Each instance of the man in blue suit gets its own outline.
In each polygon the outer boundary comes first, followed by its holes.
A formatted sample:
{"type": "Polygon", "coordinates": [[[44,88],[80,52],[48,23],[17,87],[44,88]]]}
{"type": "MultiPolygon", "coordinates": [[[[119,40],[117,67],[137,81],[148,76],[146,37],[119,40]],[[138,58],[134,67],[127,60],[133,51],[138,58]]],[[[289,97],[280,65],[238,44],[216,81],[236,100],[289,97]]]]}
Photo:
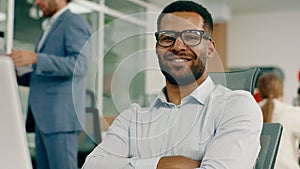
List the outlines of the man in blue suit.
{"type": "Polygon", "coordinates": [[[89,45],[88,41],[91,35],[90,27],[88,23],[82,16],[71,13],[67,6],[69,0],[35,0],[35,4],[42,10],[44,17],[48,17],[43,23],[43,30],[36,44],[35,52],[20,50],[13,50],[9,55],[13,60],[16,67],[32,66],[33,71],[18,78],[21,85],[30,85],[29,104],[29,112],[32,112],[35,123],[37,169],[77,169],[78,134],[83,128],[85,119],[84,118],[86,79],[88,64],[88,55],[89,45]]]}

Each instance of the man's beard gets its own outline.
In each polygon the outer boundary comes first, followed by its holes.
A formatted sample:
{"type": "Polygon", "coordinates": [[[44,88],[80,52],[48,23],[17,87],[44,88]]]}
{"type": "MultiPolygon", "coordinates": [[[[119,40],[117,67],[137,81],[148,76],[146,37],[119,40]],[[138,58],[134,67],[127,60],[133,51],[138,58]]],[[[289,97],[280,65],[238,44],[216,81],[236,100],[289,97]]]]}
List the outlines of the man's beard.
{"type": "Polygon", "coordinates": [[[54,1],[50,0],[48,3],[48,7],[46,11],[44,13],[43,11],[43,16],[46,17],[52,17],[57,11],[57,3],[54,1]]]}
{"type": "Polygon", "coordinates": [[[172,73],[170,73],[169,67],[168,67],[165,65],[160,63],[161,72],[162,72],[165,77],[167,81],[174,85],[177,85],[182,86],[187,85],[193,83],[198,79],[201,77],[204,72],[206,68],[205,64],[203,63],[206,63],[206,59],[202,60],[204,61],[199,61],[201,62],[197,65],[193,65],[193,67],[191,67],[189,72],[186,72],[186,75],[185,75],[181,77],[177,77],[176,75],[172,75],[172,73]]]}

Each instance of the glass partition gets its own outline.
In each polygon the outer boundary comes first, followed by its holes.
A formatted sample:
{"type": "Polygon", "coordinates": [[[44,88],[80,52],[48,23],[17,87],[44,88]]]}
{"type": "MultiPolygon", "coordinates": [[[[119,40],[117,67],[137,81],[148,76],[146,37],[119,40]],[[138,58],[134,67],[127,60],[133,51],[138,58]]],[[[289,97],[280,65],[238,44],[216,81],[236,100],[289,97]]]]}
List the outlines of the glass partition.
{"type": "Polygon", "coordinates": [[[99,44],[101,40],[98,33],[99,29],[99,13],[96,11],[92,11],[91,9],[91,12],[83,14],[81,15],[85,16],[89,23],[91,27],[92,31],[92,37],[90,38],[91,46],[89,59],[88,76],[86,89],[87,87],[88,92],[93,92],[91,93],[95,96],[87,95],[86,102],[86,107],[95,107],[97,106],[92,104],[94,103],[91,103],[91,99],[96,101],[96,96],[98,92],[98,79],[97,74],[96,74],[100,57],[99,56],[99,44]],[[90,97],[95,97],[93,98],[88,98],[90,97]]]}
{"type": "Polygon", "coordinates": [[[144,13],[146,12],[146,8],[134,3],[124,0],[106,0],[105,3],[106,6],[110,8],[123,13],[129,15],[131,15],[140,19],[146,20],[145,15],[135,15],[139,13],[144,13]]]}
{"type": "MultiPolygon", "coordinates": [[[[103,60],[104,64],[103,75],[103,115],[106,116],[116,116],[125,109],[128,108],[129,104],[135,102],[144,105],[144,101],[143,97],[145,94],[145,78],[143,72],[141,71],[144,67],[145,63],[144,57],[145,55],[143,51],[145,48],[145,44],[146,40],[144,35],[145,31],[145,27],[135,25],[126,21],[126,20],[117,19],[108,15],[105,15],[105,26],[104,30],[105,34],[104,41],[104,56],[103,60]]],[[[134,15],[129,17],[135,17],[134,15]]]]}
{"type": "MultiPolygon", "coordinates": [[[[87,85],[87,90],[93,92],[96,105],[101,115],[106,116],[116,116],[134,102],[138,103],[142,106],[146,106],[145,97],[145,72],[147,40],[150,34],[146,35],[147,29],[147,3],[136,3],[130,0],[87,0],[74,0],[70,5],[71,10],[86,17],[91,26],[93,34],[91,38],[91,49],[87,85]]],[[[34,0],[27,0],[25,1],[16,1],[14,13],[14,32],[13,47],[16,49],[24,49],[34,51],[35,42],[42,30],[41,25],[44,19],[37,7],[33,4],[34,0]]],[[[27,108],[29,87],[20,87],[23,110],[26,114],[27,108]]],[[[0,12],[5,12],[8,0],[0,0],[0,12]]],[[[0,20],[0,31],[5,32],[5,24],[0,20]]],[[[90,98],[87,98],[87,107],[90,107],[90,98]]],[[[150,37],[153,38],[153,33],[150,37]]]]}

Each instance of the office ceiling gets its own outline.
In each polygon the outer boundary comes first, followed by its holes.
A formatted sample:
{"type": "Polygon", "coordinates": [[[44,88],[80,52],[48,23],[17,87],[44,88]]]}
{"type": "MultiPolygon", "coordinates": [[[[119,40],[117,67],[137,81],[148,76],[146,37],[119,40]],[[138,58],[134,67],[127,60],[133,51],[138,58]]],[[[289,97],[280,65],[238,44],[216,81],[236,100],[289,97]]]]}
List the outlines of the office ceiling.
{"type": "MultiPolygon", "coordinates": [[[[221,4],[227,4],[230,8],[233,14],[247,14],[252,13],[273,12],[277,11],[296,10],[300,10],[300,0],[194,0],[200,3],[204,1],[206,5],[208,3],[216,4],[220,3],[221,4]]],[[[147,1],[156,4],[160,6],[163,6],[171,2],[173,2],[173,0],[149,0],[147,1]]]]}

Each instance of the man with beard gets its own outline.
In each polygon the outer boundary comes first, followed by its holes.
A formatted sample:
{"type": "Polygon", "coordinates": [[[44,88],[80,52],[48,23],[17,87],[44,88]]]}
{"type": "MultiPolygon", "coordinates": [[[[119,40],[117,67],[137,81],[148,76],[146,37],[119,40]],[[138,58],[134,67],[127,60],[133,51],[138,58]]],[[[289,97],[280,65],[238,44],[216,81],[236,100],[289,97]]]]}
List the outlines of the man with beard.
{"type": "Polygon", "coordinates": [[[36,44],[35,52],[23,50],[13,50],[9,55],[13,60],[17,68],[32,65],[32,72],[25,74],[18,78],[19,85],[26,85],[30,86],[28,113],[27,119],[33,119],[35,123],[36,163],[38,169],[77,169],[78,135],[81,130],[85,120],[85,113],[84,109],[85,105],[86,76],[88,64],[88,45],[85,45],[91,35],[90,27],[88,23],[82,16],[72,13],[67,6],[70,0],[35,0],[35,3],[43,13],[43,16],[48,18],[42,24],[43,30],[36,44]]]}
{"type": "Polygon", "coordinates": [[[130,108],[121,113],[113,123],[101,144],[97,146],[87,158],[83,168],[88,169],[110,168],[163,169],[249,169],[254,167],[260,148],[260,135],[262,127],[262,114],[259,107],[250,93],[243,91],[232,91],[220,85],[216,85],[208,75],[206,68],[206,58],[211,57],[215,52],[214,42],[211,37],[213,30],[213,22],[210,13],[201,5],[191,1],[176,1],[165,7],[158,19],[156,37],[156,52],[161,70],[166,80],[166,85],[162,90],[159,95],[149,107],[143,108],[136,104],[132,104],[130,108]]]}

